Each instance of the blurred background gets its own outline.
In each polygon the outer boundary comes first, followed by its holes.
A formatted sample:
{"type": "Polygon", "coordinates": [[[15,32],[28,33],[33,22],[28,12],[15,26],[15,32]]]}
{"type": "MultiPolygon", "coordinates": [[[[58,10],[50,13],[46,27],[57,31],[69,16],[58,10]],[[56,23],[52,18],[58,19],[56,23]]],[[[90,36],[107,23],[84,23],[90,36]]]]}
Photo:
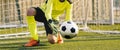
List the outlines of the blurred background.
{"type": "MultiPolygon", "coordinates": [[[[77,23],[79,27],[80,28],[85,29],[83,28],[87,29],[85,28],[90,28],[94,30],[103,30],[103,32],[107,30],[108,31],[109,29],[109,32],[115,32],[120,30],[118,29],[119,27],[115,25],[120,25],[120,0],[73,0],[73,21],[77,23]],[[103,25],[107,26],[105,25],[109,26],[111,25],[113,29],[110,30],[110,27],[105,29],[98,26],[105,26],[103,25]],[[96,27],[94,28],[92,28],[88,25],[93,24],[91,25],[96,27]]],[[[39,7],[46,1],[44,0],[0,0],[0,30],[1,38],[5,38],[3,36],[3,34],[5,34],[4,36],[6,36],[6,34],[13,34],[20,33],[24,33],[28,32],[26,20],[26,12],[28,8],[33,7],[39,7]]],[[[37,21],[38,26],[38,31],[39,30],[41,29],[39,27],[42,26],[43,26],[43,24],[38,22],[37,21]]],[[[60,19],[62,19],[61,22],[63,22],[65,17],[63,16],[66,14],[62,14],[64,15],[61,15],[60,19]]],[[[120,32],[116,32],[118,33],[120,32]]]]}

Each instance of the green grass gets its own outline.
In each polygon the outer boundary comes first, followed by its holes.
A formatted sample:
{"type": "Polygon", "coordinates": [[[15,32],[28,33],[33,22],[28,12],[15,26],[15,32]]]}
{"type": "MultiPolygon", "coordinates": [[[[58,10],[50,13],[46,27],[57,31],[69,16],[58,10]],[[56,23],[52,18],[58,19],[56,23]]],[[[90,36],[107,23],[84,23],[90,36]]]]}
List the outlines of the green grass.
{"type": "Polygon", "coordinates": [[[28,42],[30,38],[29,37],[25,38],[20,38],[8,39],[0,40],[0,50],[119,50],[120,49],[119,45],[120,47],[120,35],[105,35],[101,34],[93,33],[84,32],[80,31],[77,37],[76,37],[72,39],[64,39],[64,43],[62,44],[52,44],[48,43],[47,38],[46,40],[46,36],[38,37],[41,39],[41,43],[40,46],[29,47],[25,47],[21,46],[23,45],[27,42],[28,42]]]}
{"type": "MultiPolygon", "coordinates": [[[[120,50],[120,34],[100,34],[96,33],[88,32],[79,31],[78,37],[77,35],[75,38],[71,39],[64,39],[64,43],[62,44],[50,44],[47,40],[46,36],[41,36],[39,37],[41,41],[40,46],[28,47],[23,47],[24,44],[28,42],[30,38],[29,37],[23,38],[6,39],[0,40],[0,50],[120,50]]],[[[94,29],[109,30],[116,30],[120,31],[120,25],[101,25],[103,26],[99,25],[100,26],[89,25],[90,28],[94,29]]],[[[8,27],[8,31],[7,29],[5,30],[3,30],[3,32],[8,32],[10,31],[8,27]]],[[[39,30],[43,30],[45,28],[40,28],[42,27],[38,28],[39,30]]],[[[16,31],[13,31],[14,29],[15,28],[11,29],[14,33],[16,31]]],[[[22,28],[18,29],[18,33],[21,29],[22,28]]],[[[23,28],[25,29],[22,29],[23,30],[27,31],[25,30],[28,28],[23,28]]],[[[5,33],[7,34],[9,33],[5,33]]]]}
{"type": "Polygon", "coordinates": [[[120,31],[120,24],[116,24],[114,25],[88,25],[88,27],[92,28],[90,29],[99,30],[115,30],[120,31]]]}
{"type": "MultiPolygon", "coordinates": [[[[16,33],[27,32],[28,30],[28,28],[24,27],[20,28],[22,27],[17,27],[19,28],[8,28],[4,29],[6,28],[1,28],[0,30],[0,34],[11,34],[16,33]]],[[[45,28],[43,27],[38,27],[38,30],[43,30],[45,28]]]]}
{"type": "MultiPolygon", "coordinates": [[[[120,31],[120,24],[116,24],[114,25],[88,25],[89,28],[95,30],[107,30],[120,31]]],[[[18,33],[24,32],[28,31],[28,28],[24,27],[25,28],[6,28],[6,29],[4,28],[0,28],[0,34],[5,34],[18,33]]],[[[38,30],[44,30],[44,27],[38,27],[38,30]]]]}
{"type": "Polygon", "coordinates": [[[1,29],[0,30],[1,30],[0,33],[1,34],[6,34],[17,33],[25,31],[27,31],[27,28],[8,28],[4,29],[5,28],[1,29]]]}

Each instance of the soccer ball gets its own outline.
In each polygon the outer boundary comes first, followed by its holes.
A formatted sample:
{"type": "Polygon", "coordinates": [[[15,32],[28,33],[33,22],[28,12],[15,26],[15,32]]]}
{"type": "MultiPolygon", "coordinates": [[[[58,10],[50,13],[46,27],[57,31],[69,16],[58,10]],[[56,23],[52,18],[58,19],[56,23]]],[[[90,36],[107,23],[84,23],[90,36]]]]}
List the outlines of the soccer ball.
{"type": "Polygon", "coordinates": [[[76,37],[76,36],[78,33],[78,26],[72,21],[66,21],[62,23],[60,27],[60,31],[62,36],[67,39],[70,39],[76,37]]]}

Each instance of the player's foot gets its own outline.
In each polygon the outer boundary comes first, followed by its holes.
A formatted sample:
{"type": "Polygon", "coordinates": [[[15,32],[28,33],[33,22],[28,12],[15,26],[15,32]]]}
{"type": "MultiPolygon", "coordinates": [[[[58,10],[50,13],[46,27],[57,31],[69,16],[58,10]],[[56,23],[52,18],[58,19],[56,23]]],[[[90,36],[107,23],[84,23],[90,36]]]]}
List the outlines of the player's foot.
{"type": "Polygon", "coordinates": [[[40,45],[39,42],[39,41],[32,39],[28,42],[28,43],[23,46],[28,47],[36,46],[40,45]]]}
{"type": "Polygon", "coordinates": [[[63,42],[63,39],[60,33],[58,33],[57,43],[60,44],[64,43],[63,42]]]}

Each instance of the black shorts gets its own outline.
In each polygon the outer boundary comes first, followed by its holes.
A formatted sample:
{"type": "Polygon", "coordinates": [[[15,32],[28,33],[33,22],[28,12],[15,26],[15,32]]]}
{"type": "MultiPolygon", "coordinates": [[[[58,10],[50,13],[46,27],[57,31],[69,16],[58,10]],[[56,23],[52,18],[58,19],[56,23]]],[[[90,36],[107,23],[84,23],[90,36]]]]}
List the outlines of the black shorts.
{"type": "Polygon", "coordinates": [[[38,7],[33,7],[36,11],[36,15],[34,17],[36,21],[40,22],[44,22],[46,19],[45,13],[38,7]]]}
{"type": "Polygon", "coordinates": [[[44,23],[45,28],[47,36],[49,34],[50,34],[54,33],[53,32],[52,28],[50,27],[45,15],[45,13],[40,9],[42,8],[37,7],[33,7],[36,11],[36,15],[34,17],[36,21],[44,23]]]}

